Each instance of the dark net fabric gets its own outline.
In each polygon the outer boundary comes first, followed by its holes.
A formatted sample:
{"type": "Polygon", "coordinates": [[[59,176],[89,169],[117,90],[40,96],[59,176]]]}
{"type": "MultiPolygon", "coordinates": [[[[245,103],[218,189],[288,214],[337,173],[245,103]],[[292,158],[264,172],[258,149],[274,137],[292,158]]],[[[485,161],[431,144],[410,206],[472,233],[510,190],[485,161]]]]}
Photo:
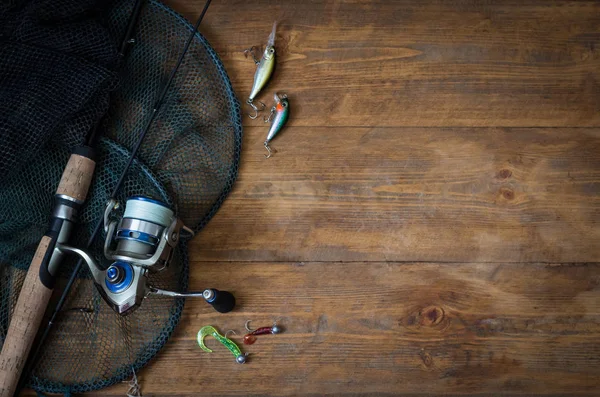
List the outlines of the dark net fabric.
{"type": "Polygon", "coordinates": [[[119,57],[115,44],[104,23],[107,10],[98,6],[94,0],[37,0],[31,1],[15,0],[0,3],[0,116],[0,147],[2,151],[0,158],[0,183],[20,172],[23,166],[35,160],[39,153],[46,150],[48,142],[71,147],[82,142],[87,131],[97,122],[108,107],[109,91],[115,88],[118,81],[115,71],[119,57]]]}
{"type": "MultiPolygon", "coordinates": [[[[197,34],[176,76],[161,112],[150,131],[138,156],[156,175],[165,186],[174,203],[178,214],[185,224],[197,231],[202,228],[218,208],[231,188],[236,177],[241,147],[241,127],[240,108],[226,73],[218,56],[201,34],[197,34]]],[[[109,127],[107,135],[130,150],[137,138],[137,134],[147,119],[163,82],[173,67],[192,28],[186,20],[160,3],[152,3],[144,9],[134,47],[127,57],[126,73],[122,80],[122,89],[112,97],[112,104],[107,119],[109,127]]],[[[132,2],[126,2],[128,6],[120,5],[118,15],[129,16],[132,2]]],[[[126,26],[124,17],[122,23],[111,26],[126,26]]]]}
{"type": "MultiPolygon", "coordinates": [[[[83,247],[98,220],[143,125],[149,116],[162,84],[173,66],[192,28],[187,21],[160,3],[151,1],[145,5],[136,28],[135,42],[120,66],[116,50],[125,30],[134,1],[115,1],[106,12],[100,6],[103,2],[51,0],[44,2],[7,3],[1,6],[0,103],[8,111],[0,113],[1,150],[0,173],[0,341],[4,340],[19,291],[35,249],[46,228],[56,187],[73,146],[82,143],[86,134],[109,108],[99,125],[98,160],[95,177],[79,227],[72,237],[71,244],[83,247]],[[42,16],[64,22],[42,23],[37,29],[34,22],[42,16]],[[54,29],[57,42],[53,43],[47,34],[54,29]]],[[[130,195],[143,194],[165,201],[189,227],[199,232],[215,213],[230,190],[237,175],[242,133],[239,106],[221,62],[204,37],[197,34],[161,109],[117,198],[122,204],[130,195]]],[[[179,321],[184,300],[153,296],[144,300],[141,307],[126,317],[117,316],[103,300],[93,284],[88,269],[82,268],[28,383],[34,389],[44,392],[82,392],[101,388],[130,378],[133,370],[143,367],[163,346],[179,321]]],[[[168,269],[150,276],[150,284],[164,289],[186,290],[188,276],[187,243],[182,241],[168,269]]],[[[70,258],[63,266],[54,292],[61,292],[76,261],[70,258]]],[[[104,267],[109,264],[102,256],[103,234],[90,248],[93,255],[104,267]]]]}

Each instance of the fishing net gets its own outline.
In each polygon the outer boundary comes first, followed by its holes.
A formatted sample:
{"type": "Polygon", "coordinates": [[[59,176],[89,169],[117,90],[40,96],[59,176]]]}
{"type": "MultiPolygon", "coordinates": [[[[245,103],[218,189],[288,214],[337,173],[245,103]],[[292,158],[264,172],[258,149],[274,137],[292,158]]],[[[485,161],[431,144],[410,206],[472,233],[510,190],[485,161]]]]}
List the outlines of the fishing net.
{"type": "MultiPolygon", "coordinates": [[[[102,119],[99,128],[98,160],[95,177],[78,230],[72,235],[71,244],[83,248],[99,218],[159,93],[161,85],[172,68],[192,27],[186,20],[159,2],[149,1],[144,7],[136,27],[135,42],[124,60],[120,59],[117,50],[133,7],[133,1],[115,1],[107,9],[106,2],[89,0],[13,0],[0,6],[0,135],[0,343],[4,340],[18,295],[34,251],[47,226],[55,191],[72,148],[83,142],[88,131],[102,119]]],[[[230,190],[237,174],[242,132],[239,106],[226,73],[217,55],[203,36],[197,33],[157,118],[149,132],[117,198],[122,203],[131,195],[144,194],[168,203],[187,226],[199,232],[215,213],[230,190]]],[[[145,299],[141,307],[126,317],[119,316],[104,302],[93,284],[89,270],[85,266],[80,272],[27,384],[35,390],[54,393],[83,392],[102,388],[131,377],[133,371],[143,367],[164,345],[178,323],[184,303],[184,299],[156,296],[145,299]]],[[[182,240],[168,269],[150,276],[150,283],[159,288],[185,292],[188,278],[187,243],[182,240]]],[[[62,290],[75,264],[75,259],[68,259],[62,266],[53,298],[62,290]]],[[[110,265],[102,254],[103,234],[91,247],[92,256],[104,266],[110,265]]]]}

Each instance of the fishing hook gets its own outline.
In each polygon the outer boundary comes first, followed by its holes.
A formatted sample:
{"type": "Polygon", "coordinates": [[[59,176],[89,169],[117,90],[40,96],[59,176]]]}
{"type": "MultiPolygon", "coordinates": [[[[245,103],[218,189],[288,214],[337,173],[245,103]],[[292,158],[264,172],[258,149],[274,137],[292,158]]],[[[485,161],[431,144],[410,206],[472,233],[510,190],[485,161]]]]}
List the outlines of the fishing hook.
{"type": "Polygon", "coordinates": [[[255,54],[256,46],[253,46],[249,48],[244,50],[244,55],[247,59],[248,55],[248,53],[251,54],[252,57],[255,64],[257,65],[261,62],[256,58],[255,54]]]}
{"type": "Polygon", "coordinates": [[[264,145],[269,154],[264,156],[266,157],[264,158],[268,158],[267,159],[271,157],[272,155],[272,151],[268,144],[268,141],[266,141],[265,140],[264,145]]]}
{"type": "Polygon", "coordinates": [[[266,106],[263,102],[259,101],[256,101],[262,105],[263,106],[259,109],[256,105],[254,105],[253,101],[249,99],[246,103],[254,110],[254,115],[248,114],[249,118],[254,119],[256,119],[258,116],[258,112],[263,111],[266,107],[266,106]]]}
{"type": "MultiPolygon", "coordinates": [[[[244,364],[247,358],[247,354],[242,353],[238,345],[232,340],[221,334],[212,326],[208,325],[201,328],[197,336],[197,340],[200,347],[205,351],[210,353],[213,351],[205,345],[204,341],[205,337],[209,335],[215,338],[229,350],[235,357],[237,363],[244,364]]],[[[231,330],[226,332],[226,336],[230,332],[235,332],[231,330]]]]}
{"type": "Polygon", "coordinates": [[[228,330],[225,334],[224,336],[226,337],[224,338],[228,338],[228,334],[231,333],[235,335],[236,335],[238,334],[234,331],[236,330],[228,330]]]}
{"type": "Polygon", "coordinates": [[[246,330],[250,332],[244,336],[243,340],[244,344],[251,345],[256,341],[256,336],[261,335],[274,334],[278,334],[282,332],[282,328],[277,325],[277,321],[281,318],[277,318],[273,323],[272,327],[261,327],[254,330],[250,329],[249,324],[252,320],[247,320],[245,324],[246,330]]]}
{"type": "Polygon", "coordinates": [[[250,328],[249,327],[249,323],[253,320],[247,320],[245,323],[245,328],[248,332],[252,332],[254,330],[250,328]]]}
{"type": "Polygon", "coordinates": [[[267,123],[273,120],[274,115],[275,115],[276,108],[275,106],[271,108],[271,112],[269,116],[267,117],[263,117],[264,122],[267,123]]]}
{"type": "MultiPolygon", "coordinates": [[[[245,329],[250,332],[254,331],[256,331],[250,328],[249,329],[249,324],[253,321],[251,320],[247,320],[245,324],[245,329]]],[[[277,323],[282,317],[278,317],[273,323],[273,326],[276,327],[277,323]]],[[[234,330],[233,332],[235,332],[234,330]]]]}

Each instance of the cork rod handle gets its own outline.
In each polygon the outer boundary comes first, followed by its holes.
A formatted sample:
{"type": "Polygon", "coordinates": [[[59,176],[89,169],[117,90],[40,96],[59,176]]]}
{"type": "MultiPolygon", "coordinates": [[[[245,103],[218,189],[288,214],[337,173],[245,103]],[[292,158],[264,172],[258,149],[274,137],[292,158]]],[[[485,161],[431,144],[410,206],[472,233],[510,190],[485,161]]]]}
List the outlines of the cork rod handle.
{"type": "MultiPolygon", "coordinates": [[[[36,336],[52,293],[52,289],[43,283],[40,277],[40,270],[42,266],[47,265],[47,260],[51,255],[55,245],[54,236],[45,235],[41,239],[28,271],[20,293],[0,355],[0,397],[13,397],[32,345],[36,336]]],[[[62,177],[56,194],[80,203],[85,200],[92,179],[95,166],[95,162],[89,158],[74,153],[70,158],[62,177]]]]}

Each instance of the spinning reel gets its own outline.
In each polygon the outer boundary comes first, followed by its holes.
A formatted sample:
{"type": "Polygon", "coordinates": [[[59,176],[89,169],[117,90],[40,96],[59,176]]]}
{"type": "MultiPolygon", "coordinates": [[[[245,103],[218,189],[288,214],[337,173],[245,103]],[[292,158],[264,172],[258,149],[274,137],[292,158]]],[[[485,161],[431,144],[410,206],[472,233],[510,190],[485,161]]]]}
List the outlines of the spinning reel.
{"type": "Polygon", "coordinates": [[[104,299],[118,314],[125,315],[131,312],[141,305],[143,299],[150,295],[161,295],[175,297],[202,297],[218,311],[224,313],[231,311],[235,304],[235,298],[230,292],[213,289],[207,289],[202,292],[183,293],[168,291],[153,287],[148,284],[148,272],[159,272],[167,268],[172,258],[173,251],[177,246],[182,232],[194,235],[193,231],[186,227],[167,205],[159,201],[143,196],[132,196],[127,201],[123,216],[120,220],[115,219],[111,220],[111,215],[120,206],[113,198],[108,202],[104,216],[104,226],[106,233],[104,248],[104,256],[113,262],[107,269],[102,270],[91,256],[85,251],[59,242],[54,249],[58,257],[67,252],[76,254],[86,262],[93,276],[96,286],[104,299]]]}

